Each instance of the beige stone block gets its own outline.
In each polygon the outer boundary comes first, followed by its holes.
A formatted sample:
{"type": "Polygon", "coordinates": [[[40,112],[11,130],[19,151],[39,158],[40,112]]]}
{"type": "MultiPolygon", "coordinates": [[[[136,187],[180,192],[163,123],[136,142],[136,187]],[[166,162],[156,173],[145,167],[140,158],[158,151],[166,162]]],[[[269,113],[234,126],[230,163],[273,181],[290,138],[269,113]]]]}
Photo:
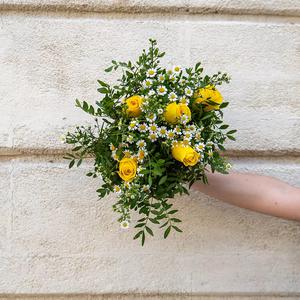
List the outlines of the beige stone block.
{"type": "Polygon", "coordinates": [[[96,18],[69,18],[38,16],[2,15],[3,24],[0,37],[3,46],[0,57],[2,71],[0,75],[1,115],[0,127],[2,152],[28,151],[34,149],[41,152],[51,152],[66,147],[59,142],[59,136],[71,126],[93,121],[74,106],[74,98],[85,99],[92,103],[99,99],[96,80],[100,78],[111,82],[117,77],[104,74],[103,70],[113,58],[123,60],[134,59],[142,47],[147,47],[147,40],[150,36],[157,38],[162,49],[168,51],[168,56],[165,60],[166,65],[177,63],[184,65],[201,59],[209,74],[222,69],[233,75],[232,85],[220,88],[226,100],[230,101],[231,105],[225,112],[225,118],[229,120],[233,128],[239,129],[238,142],[228,144],[229,150],[256,151],[282,151],[299,152],[300,109],[299,104],[299,87],[297,73],[299,26],[285,23],[274,24],[264,23],[231,22],[202,20],[193,17],[187,20],[181,17],[177,20],[170,17],[162,19],[158,17],[144,19],[139,17],[110,18],[103,16],[96,18]]]}
{"type": "Polygon", "coordinates": [[[7,255],[10,249],[10,234],[12,222],[13,202],[13,186],[11,178],[12,177],[13,169],[10,162],[9,161],[1,163],[0,174],[0,256],[7,255]]]}
{"type": "Polygon", "coordinates": [[[291,0],[280,1],[280,0],[265,1],[253,0],[249,2],[231,0],[226,2],[218,0],[212,0],[208,1],[200,0],[157,0],[153,1],[147,0],[140,0],[136,1],[132,0],[123,1],[105,0],[74,0],[70,1],[56,0],[24,0],[20,1],[16,0],[3,0],[2,5],[4,9],[28,10],[65,11],[114,12],[120,12],[141,13],[150,12],[155,13],[159,12],[178,13],[203,14],[214,14],[218,13],[233,14],[259,14],[293,16],[299,16],[300,12],[299,4],[295,1],[291,0]]]}
{"type": "MultiPolygon", "coordinates": [[[[143,248],[133,239],[134,229],[122,231],[116,222],[116,215],[110,210],[115,196],[97,202],[95,190],[99,182],[84,176],[86,165],[79,169],[68,171],[66,163],[60,161],[46,162],[39,160],[14,160],[15,168],[13,177],[15,206],[11,256],[2,258],[1,273],[9,275],[1,277],[0,290],[6,293],[104,293],[160,292],[165,293],[240,293],[244,292],[268,293],[299,292],[299,245],[300,230],[299,223],[259,214],[234,207],[209,198],[197,192],[193,192],[190,197],[183,197],[173,200],[175,207],[179,209],[179,217],[183,220],[182,227],[184,234],[171,234],[167,240],[163,240],[161,231],[155,230],[155,237],[148,240],[143,248]]],[[[234,161],[235,169],[275,176],[295,185],[299,185],[299,160],[243,159],[234,161]]]]}

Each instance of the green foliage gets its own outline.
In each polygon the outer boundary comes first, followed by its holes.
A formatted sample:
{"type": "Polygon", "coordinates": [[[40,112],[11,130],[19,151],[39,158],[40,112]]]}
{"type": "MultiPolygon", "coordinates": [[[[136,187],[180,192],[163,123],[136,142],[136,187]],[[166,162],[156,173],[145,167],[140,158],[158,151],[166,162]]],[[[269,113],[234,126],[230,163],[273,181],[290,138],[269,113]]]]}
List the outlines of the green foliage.
{"type": "Polygon", "coordinates": [[[223,123],[223,109],[228,106],[228,102],[217,103],[215,99],[211,98],[199,103],[195,101],[199,89],[211,86],[215,87],[230,80],[229,76],[220,72],[211,76],[203,75],[203,67],[199,61],[193,68],[185,68],[175,67],[171,70],[160,67],[160,59],[166,54],[158,49],[156,41],[150,39],[150,47],[147,51],[143,50],[136,62],[120,62],[113,60],[104,72],[121,71],[121,76],[116,85],[111,85],[98,79],[99,86],[98,91],[102,97],[95,105],[91,105],[85,101],[76,100],[76,105],[95,119],[95,126],[77,126],[74,131],[66,133],[65,142],[73,146],[72,152],[64,157],[69,160],[69,168],[80,165],[85,158],[94,157],[94,167],[86,175],[93,178],[101,176],[103,183],[97,191],[99,198],[104,198],[112,192],[118,193],[117,199],[113,206],[113,210],[120,214],[119,223],[131,221],[131,213],[135,212],[141,216],[134,227],[138,230],[133,239],[140,239],[143,246],[146,238],[153,236],[152,225],[156,225],[164,230],[163,238],[167,238],[171,232],[183,232],[179,227],[180,219],[174,215],[178,212],[169,201],[177,195],[189,194],[188,190],[196,180],[201,180],[207,184],[206,172],[208,165],[213,172],[216,171],[227,174],[229,165],[219,151],[225,151],[224,143],[227,139],[234,140],[235,130],[229,129],[229,125],[223,123]],[[172,157],[173,142],[186,142],[200,157],[196,164],[187,166],[172,157]],[[186,104],[191,112],[191,119],[179,119],[176,125],[168,123],[164,115],[166,108],[172,101],[181,104],[186,104]],[[119,172],[120,161],[127,157],[133,159],[137,164],[136,174],[132,180],[127,182],[122,179],[119,172]],[[128,112],[128,105],[126,99],[136,95],[143,99],[139,116],[131,117],[128,112]],[[161,85],[166,89],[166,93],[158,92],[161,85]],[[213,105],[215,110],[207,110],[207,105],[213,105]],[[141,129],[143,125],[147,126],[145,130],[141,129]],[[153,125],[157,126],[155,130],[151,129],[153,125]],[[171,99],[173,93],[176,98],[171,99]],[[154,75],[149,71],[154,70],[154,75]],[[166,133],[161,132],[164,128],[166,133]]]}

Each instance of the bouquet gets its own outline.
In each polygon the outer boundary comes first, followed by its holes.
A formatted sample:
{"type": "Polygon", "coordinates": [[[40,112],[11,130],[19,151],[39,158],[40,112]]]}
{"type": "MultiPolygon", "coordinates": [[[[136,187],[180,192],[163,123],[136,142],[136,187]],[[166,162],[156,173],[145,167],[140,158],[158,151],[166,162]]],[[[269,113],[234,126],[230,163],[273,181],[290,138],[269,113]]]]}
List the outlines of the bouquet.
{"type": "Polygon", "coordinates": [[[143,50],[136,63],[114,61],[104,72],[120,71],[121,76],[116,85],[111,85],[98,79],[99,86],[98,91],[104,96],[93,106],[84,101],[76,100],[76,105],[95,119],[94,126],[79,126],[64,136],[64,141],[73,146],[72,151],[64,157],[70,160],[69,167],[79,166],[84,158],[94,157],[94,168],[86,175],[94,178],[101,176],[102,184],[97,191],[101,199],[112,192],[117,194],[116,203],[113,204],[113,210],[119,214],[118,220],[123,228],[128,228],[131,221],[131,212],[136,211],[140,216],[134,227],[138,230],[133,239],[140,239],[143,246],[147,235],[153,236],[152,224],[157,225],[164,230],[164,239],[173,231],[182,232],[178,224],[182,221],[175,216],[177,211],[169,200],[179,194],[189,194],[188,189],[197,179],[207,183],[206,171],[208,166],[212,172],[226,173],[230,166],[220,152],[225,150],[224,143],[226,139],[234,140],[235,130],[228,130],[229,125],[224,124],[222,111],[227,105],[217,87],[223,83],[228,83],[230,79],[227,74],[219,72],[211,76],[203,75],[203,69],[200,62],[192,68],[183,68],[177,65],[167,69],[160,65],[160,59],[166,54],[158,49],[156,41],[151,39],[149,50],[143,50]]]}

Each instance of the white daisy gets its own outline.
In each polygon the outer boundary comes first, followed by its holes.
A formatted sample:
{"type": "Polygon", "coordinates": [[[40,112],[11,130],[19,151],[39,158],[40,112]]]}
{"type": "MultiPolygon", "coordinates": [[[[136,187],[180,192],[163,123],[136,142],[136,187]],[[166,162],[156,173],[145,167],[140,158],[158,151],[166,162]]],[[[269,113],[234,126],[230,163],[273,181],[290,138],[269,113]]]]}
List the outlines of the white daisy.
{"type": "Polygon", "coordinates": [[[133,120],[134,121],[131,121],[128,127],[129,130],[135,130],[137,125],[137,122],[133,120]]]}
{"type": "Polygon", "coordinates": [[[203,143],[199,143],[195,145],[195,149],[199,152],[203,152],[205,148],[205,144],[203,143]]]}
{"type": "Polygon", "coordinates": [[[184,85],[186,83],[186,79],[185,78],[181,78],[179,81],[180,86],[181,85],[184,85]]]}
{"type": "Polygon", "coordinates": [[[145,132],[149,129],[148,128],[147,124],[143,123],[138,125],[138,130],[141,132],[145,132]]]}
{"type": "Polygon", "coordinates": [[[146,155],[146,151],[142,150],[139,150],[137,155],[137,159],[141,162],[143,162],[144,159],[146,155]]]}
{"type": "Polygon", "coordinates": [[[174,139],[175,135],[175,133],[171,130],[170,129],[167,133],[167,138],[171,140],[174,139]]]}
{"type": "Polygon", "coordinates": [[[148,93],[149,98],[150,97],[156,94],[154,90],[150,90],[148,93]]]}
{"type": "Polygon", "coordinates": [[[155,118],[157,118],[155,114],[149,114],[146,119],[148,120],[146,121],[153,122],[157,119],[155,118]]]}
{"type": "Polygon", "coordinates": [[[173,82],[177,79],[176,78],[175,75],[171,75],[169,78],[170,81],[173,82]]]}
{"type": "Polygon", "coordinates": [[[140,140],[137,142],[137,146],[142,149],[144,149],[146,146],[146,142],[144,140],[140,140]]]}
{"type": "Polygon", "coordinates": [[[150,133],[154,133],[158,131],[158,126],[154,123],[150,124],[149,123],[148,129],[150,133]]]}
{"type": "Polygon", "coordinates": [[[129,135],[126,140],[128,142],[131,144],[133,141],[133,136],[129,135]]]}
{"type": "Polygon", "coordinates": [[[166,137],[167,133],[167,128],[165,126],[161,126],[158,131],[159,136],[162,137],[166,137]]]}
{"type": "Polygon", "coordinates": [[[178,126],[177,125],[174,129],[174,133],[178,134],[176,135],[181,135],[182,133],[181,128],[178,126]]]}
{"type": "Polygon", "coordinates": [[[124,157],[128,158],[132,156],[130,151],[129,150],[125,150],[123,151],[124,157]]]}
{"type": "Polygon", "coordinates": [[[194,133],[195,133],[197,129],[195,125],[189,125],[189,127],[188,125],[186,129],[191,132],[194,133]]]}
{"type": "Polygon", "coordinates": [[[164,110],[160,108],[157,110],[158,114],[163,114],[164,110]]]}
{"type": "Polygon", "coordinates": [[[171,92],[171,94],[170,92],[168,96],[169,100],[173,102],[177,100],[177,95],[173,92],[171,92]]]}
{"type": "Polygon", "coordinates": [[[161,85],[159,87],[158,85],[157,92],[159,95],[164,95],[168,92],[167,91],[166,87],[165,87],[161,85]]]}
{"type": "Polygon", "coordinates": [[[152,68],[153,69],[149,69],[147,72],[147,76],[150,77],[154,77],[156,74],[156,70],[152,68]]]}
{"type": "Polygon", "coordinates": [[[165,72],[170,76],[173,74],[173,70],[171,69],[169,69],[165,72]]]}
{"type": "Polygon", "coordinates": [[[185,94],[190,97],[193,95],[193,91],[190,87],[186,87],[185,90],[185,94]]]}
{"type": "Polygon", "coordinates": [[[143,87],[146,88],[150,88],[152,85],[152,80],[150,79],[146,79],[143,83],[143,87]]]}
{"type": "Polygon", "coordinates": [[[150,186],[148,185],[143,185],[142,187],[142,191],[147,192],[150,190],[150,186]]]}
{"type": "Polygon", "coordinates": [[[162,74],[161,73],[158,77],[158,81],[160,82],[164,82],[165,78],[166,77],[162,74]]]}
{"type": "Polygon", "coordinates": [[[182,96],[182,98],[181,96],[179,100],[180,102],[180,103],[188,105],[189,104],[189,100],[184,96],[182,96]]]}
{"type": "Polygon", "coordinates": [[[201,140],[202,136],[201,138],[201,134],[198,130],[195,134],[195,139],[197,140],[201,140]]]}
{"type": "Polygon", "coordinates": [[[140,172],[144,170],[145,168],[141,166],[138,166],[137,171],[138,174],[140,174],[140,176],[143,176],[145,174],[141,173],[140,172]]]}
{"type": "Polygon", "coordinates": [[[184,139],[191,140],[193,136],[192,136],[191,132],[187,131],[186,131],[184,135],[184,139]]]}
{"type": "Polygon", "coordinates": [[[121,189],[118,185],[114,185],[113,188],[113,189],[116,194],[120,194],[121,193],[121,189]]]}
{"type": "Polygon", "coordinates": [[[173,69],[173,71],[175,74],[179,74],[181,70],[181,67],[179,66],[174,66],[173,69]]]}
{"type": "Polygon", "coordinates": [[[123,220],[125,221],[120,222],[120,227],[123,229],[128,229],[130,224],[129,223],[127,220],[123,220]]]}
{"type": "Polygon", "coordinates": [[[119,158],[116,152],[117,151],[112,151],[112,158],[117,161],[119,160],[119,158]]]}
{"type": "Polygon", "coordinates": [[[181,123],[183,124],[187,124],[188,123],[190,119],[189,120],[189,116],[188,116],[184,114],[184,116],[183,114],[180,118],[181,123]]]}
{"type": "Polygon", "coordinates": [[[148,137],[149,137],[149,139],[153,142],[157,140],[157,134],[155,133],[150,133],[148,137]]]}

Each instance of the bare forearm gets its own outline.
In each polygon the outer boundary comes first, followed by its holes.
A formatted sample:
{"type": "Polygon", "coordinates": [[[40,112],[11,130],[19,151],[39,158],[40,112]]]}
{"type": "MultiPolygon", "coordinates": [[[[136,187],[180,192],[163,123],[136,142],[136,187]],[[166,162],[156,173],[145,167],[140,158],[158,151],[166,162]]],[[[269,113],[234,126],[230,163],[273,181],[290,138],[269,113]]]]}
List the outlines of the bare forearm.
{"type": "Polygon", "coordinates": [[[234,172],[227,175],[216,173],[208,173],[208,185],[198,182],[193,185],[193,188],[198,190],[210,196],[237,206],[272,215],[284,218],[297,220],[300,221],[300,190],[276,179],[270,177],[251,174],[234,173],[234,172]]]}

